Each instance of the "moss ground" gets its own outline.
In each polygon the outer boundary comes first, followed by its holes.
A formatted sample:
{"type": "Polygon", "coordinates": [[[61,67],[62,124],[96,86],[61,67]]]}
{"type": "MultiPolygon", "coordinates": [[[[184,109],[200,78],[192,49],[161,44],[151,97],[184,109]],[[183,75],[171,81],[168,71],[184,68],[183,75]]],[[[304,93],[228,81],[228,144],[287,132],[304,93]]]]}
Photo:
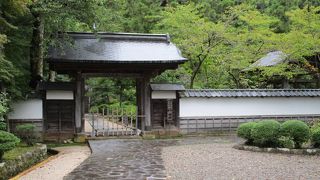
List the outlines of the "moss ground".
{"type": "Polygon", "coordinates": [[[35,149],[37,147],[35,146],[28,146],[24,144],[19,144],[18,146],[11,150],[4,153],[4,155],[3,159],[6,160],[11,160],[15,159],[19,156],[27,152],[29,152],[35,149]]]}

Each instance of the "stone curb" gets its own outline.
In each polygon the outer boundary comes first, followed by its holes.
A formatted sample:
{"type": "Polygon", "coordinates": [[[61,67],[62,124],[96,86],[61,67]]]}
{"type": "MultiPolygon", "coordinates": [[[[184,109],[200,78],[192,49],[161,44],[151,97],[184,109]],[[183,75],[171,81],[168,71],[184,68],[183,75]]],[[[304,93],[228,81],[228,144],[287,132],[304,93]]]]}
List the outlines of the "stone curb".
{"type": "Polygon", "coordinates": [[[46,158],[47,154],[47,146],[44,144],[37,144],[37,148],[32,151],[28,152],[25,153],[16,158],[17,159],[7,161],[0,163],[0,179],[6,179],[13,176],[35,164],[41,161],[46,158]]]}
{"type": "Polygon", "coordinates": [[[239,144],[232,147],[239,150],[243,150],[257,152],[277,153],[287,154],[304,155],[320,155],[320,149],[313,148],[311,149],[298,149],[280,148],[262,148],[255,146],[249,146],[241,144],[239,144]]]}

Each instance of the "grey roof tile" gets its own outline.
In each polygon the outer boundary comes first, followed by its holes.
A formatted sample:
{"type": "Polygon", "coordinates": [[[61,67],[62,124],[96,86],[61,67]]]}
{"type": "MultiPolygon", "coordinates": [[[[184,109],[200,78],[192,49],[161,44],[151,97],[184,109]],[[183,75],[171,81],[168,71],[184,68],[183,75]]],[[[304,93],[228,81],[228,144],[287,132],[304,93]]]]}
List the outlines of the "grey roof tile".
{"type": "Polygon", "coordinates": [[[127,33],[77,33],[71,32],[66,34],[68,34],[73,44],[68,43],[64,43],[64,47],[60,48],[51,47],[47,58],[49,62],[87,62],[91,63],[99,61],[105,63],[181,63],[187,60],[181,55],[181,54],[178,48],[174,44],[170,42],[170,38],[165,34],[149,34],[127,33]]]}
{"type": "Polygon", "coordinates": [[[275,51],[267,53],[267,55],[261,58],[251,65],[251,67],[259,67],[274,66],[278,64],[282,63],[286,60],[287,56],[284,52],[280,51],[275,51]]]}
{"type": "Polygon", "coordinates": [[[183,90],[179,92],[180,97],[320,97],[320,89],[226,89],[208,89],[202,90],[186,89],[188,90],[183,90]]]}

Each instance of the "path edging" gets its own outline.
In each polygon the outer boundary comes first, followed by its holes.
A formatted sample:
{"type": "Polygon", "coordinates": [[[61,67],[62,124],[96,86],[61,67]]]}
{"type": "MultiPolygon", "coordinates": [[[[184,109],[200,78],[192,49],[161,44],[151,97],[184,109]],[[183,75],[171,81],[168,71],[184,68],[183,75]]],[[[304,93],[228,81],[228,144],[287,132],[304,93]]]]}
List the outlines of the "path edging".
{"type": "Polygon", "coordinates": [[[239,150],[243,150],[257,152],[277,153],[287,154],[304,155],[320,155],[320,149],[313,148],[311,149],[298,149],[280,148],[262,148],[255,146],[250,146],[242,144],[239,144],[232,147],[239,150]]]}
{"type": "Polygon", "coordinates": [[[39,162],[46,158],[47,154],[47,146],[44,144],[37,144],[35,148],[36,149],[34,149],[23,154],[14,159],[2,162],[0,166],[0,179],[8,179],[8,178],[17,174],[22,171],[39,162]]]}

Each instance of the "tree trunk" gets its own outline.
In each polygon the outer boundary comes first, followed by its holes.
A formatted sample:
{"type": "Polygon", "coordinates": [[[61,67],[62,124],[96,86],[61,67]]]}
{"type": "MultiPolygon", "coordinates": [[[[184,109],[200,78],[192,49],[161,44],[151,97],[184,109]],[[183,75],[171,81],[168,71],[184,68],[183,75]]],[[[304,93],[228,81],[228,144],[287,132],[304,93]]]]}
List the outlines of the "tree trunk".
{"type": "Polygon", "coordinates": [[[44,24],[43,19],[40,13],[33,12],[32,15],[34,16],[33,31],[31,44],[30,55],[30,61],[31,75],[33,80],[35,79],[39,79],[36,77],[43,77],[43,44],[44,28],[44,24]]]}
{"type": "Polygon", "coordinates": [[[194,69],[192,73],[191,79],[190,82],[190,89],[191,89],[193,88],[195,79],[200,70],[201,67],[207,56],[207,55],[208,54],[204,55],[205,56],[201,58],[201,54],[199,55],[198,56],[198,63],[194,69]]]}

